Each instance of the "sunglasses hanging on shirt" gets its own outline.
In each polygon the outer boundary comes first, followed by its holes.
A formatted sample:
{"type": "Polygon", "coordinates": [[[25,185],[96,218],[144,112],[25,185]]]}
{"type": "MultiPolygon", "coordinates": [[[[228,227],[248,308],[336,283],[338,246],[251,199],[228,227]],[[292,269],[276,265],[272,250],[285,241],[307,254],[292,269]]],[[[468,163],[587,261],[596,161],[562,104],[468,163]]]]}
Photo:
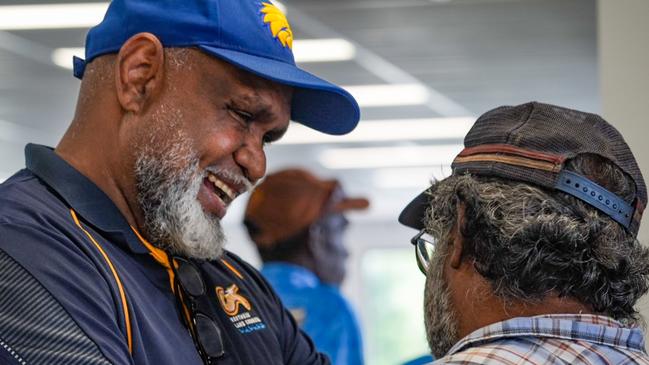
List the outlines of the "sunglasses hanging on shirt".
{"type": "Polygon", "coordinates": [[[207,296],[207,289],[198,267],[190,261],[181,257],[173,256],[171,266],[175,276],[174,281],[175,292],[181,316],[191,335],[195,345],[202,359],[205,364],[215,364],[217,358],[222,358],[225,354],[221,330],[215,320],[208,314],[209,310],[209,300],[207,296]]]}

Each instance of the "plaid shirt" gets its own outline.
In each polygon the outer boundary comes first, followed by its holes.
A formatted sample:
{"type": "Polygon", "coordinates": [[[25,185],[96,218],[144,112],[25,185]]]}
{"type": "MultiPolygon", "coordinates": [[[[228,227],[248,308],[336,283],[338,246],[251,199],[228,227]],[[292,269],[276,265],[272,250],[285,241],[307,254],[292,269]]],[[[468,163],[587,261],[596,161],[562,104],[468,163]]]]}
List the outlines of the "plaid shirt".
{"type": "Polygon", "coordinates": [[[592,315],[572,315],[563,314],[516,318],[486,326],[472,333],[461,340],[444,356],[433,364],[505,364],[509,365],[520,364],[568,364],[572,365],[593,364],[649,364],[649,357],[644,348],[644,335],[641,329],[624,327],[621,323],[607,317],[592,315]]]}

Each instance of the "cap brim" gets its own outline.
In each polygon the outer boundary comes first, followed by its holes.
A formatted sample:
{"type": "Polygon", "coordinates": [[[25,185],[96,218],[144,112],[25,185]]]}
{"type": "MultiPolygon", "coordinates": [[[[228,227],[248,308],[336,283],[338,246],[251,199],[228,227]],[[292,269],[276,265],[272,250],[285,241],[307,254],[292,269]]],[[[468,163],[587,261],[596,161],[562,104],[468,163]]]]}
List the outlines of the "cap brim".
{"type": "Polygon", "coordinates": [[[294,87],[294,91],[291,110],[291,119],[300,123],[327,134],[340,135],[348,133],[356,127],[360,118],[360,109],[353,96],[340,87],[319,78],[291,64],[267,58],[256,56],[241,52],[204,45],[200,45],[199,49],[224,60],[236,66],[259,76],[276,82],[294,87]]]}
{"type": "Polygon", "coordinates": [[[398,221],[402,224],[409,227],[419,230],[425,228],[424,221],[424,217],[430,200],[430,196],[427,189],[410,202],[402,211],[399,216],[398,221]]]}
{"type": "Polygon", "coordinates": [[[369,206],[369,200],[365,198],[345,198],[333,207],[332,211],[340,213],[351,210],[366,210],[369,206]]]}

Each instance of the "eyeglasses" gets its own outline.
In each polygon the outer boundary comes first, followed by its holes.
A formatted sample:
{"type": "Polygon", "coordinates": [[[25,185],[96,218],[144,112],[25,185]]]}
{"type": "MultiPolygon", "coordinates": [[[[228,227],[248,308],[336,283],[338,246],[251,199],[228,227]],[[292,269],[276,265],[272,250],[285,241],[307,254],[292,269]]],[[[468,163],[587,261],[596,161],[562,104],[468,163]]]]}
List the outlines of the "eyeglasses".
{"type": "Polygon", "coordinates": [[[437,239],[424,231],[426,230],[421,230],[418,234],[411,239],[411,243],[415,246],[416,257],[418,266],[421,271],[426,275],[428,271],[430,265],[430,261],[434,253],[437,243],[437,239]]]}
{"type": "Polygon", "coordinates": [[[199,270],[193,262],[180,257],[173,257],[171,266],[175,276],[174,284],[180,312],[184,322],[188,328],[200,355],[205,364],[212,364],[215,359],[221,357],[225,354],[221,331],[218,325],[209,315],[205,313],[209,307],[209,301],[206,294],[206,287],[199,270]]]}

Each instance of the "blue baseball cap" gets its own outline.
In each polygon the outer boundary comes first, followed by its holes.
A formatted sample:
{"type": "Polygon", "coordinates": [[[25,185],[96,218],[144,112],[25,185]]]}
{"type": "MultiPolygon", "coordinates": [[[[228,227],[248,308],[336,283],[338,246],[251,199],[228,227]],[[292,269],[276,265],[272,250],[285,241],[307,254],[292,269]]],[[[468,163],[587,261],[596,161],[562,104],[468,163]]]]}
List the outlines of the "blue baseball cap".
{"type": "Polygon", "coordinates": [[[285,15],[269,1],[242,0],[112,0],[102,23],[90,29],[86,39],[85,60],[74,57],[74,76],[82,78],[86,64],[101,55],[118,52],[123,44],[133,35],[143,32],[150,32],[159,38],[164,47],[195,47],[208,54],[224,60],[233,65],[259,76],[294,88],[290,119],[325,133],[339,135],[352,131],[358,123],[360,116],[359,106],[353,97],[342,88],[302,70],[296,66],[292,51],[293,34],[285,15]]]}

